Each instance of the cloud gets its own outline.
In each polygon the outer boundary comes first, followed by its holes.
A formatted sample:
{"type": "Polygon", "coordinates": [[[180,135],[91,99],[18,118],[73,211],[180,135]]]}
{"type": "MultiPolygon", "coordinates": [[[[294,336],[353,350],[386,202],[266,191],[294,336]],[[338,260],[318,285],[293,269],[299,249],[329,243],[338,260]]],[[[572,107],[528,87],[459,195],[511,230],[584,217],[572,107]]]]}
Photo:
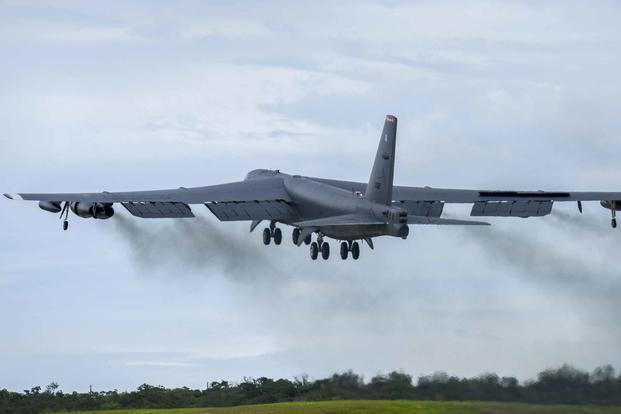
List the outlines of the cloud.
{"type": "MultiPolygon", "coordinates": [[[[8,59],[0,69],[0,123],[0,186],[6,191],[84,191],[145,189],[212,184],[239,179],[252,168],[270,167],[307,175],[366,181],[385,113],[400,117],[396,179],[400,184],[472,188],[577,190],[618,188],[620,87],[618,80],[619,8],[612,2],[595,7],[575,2],[536,4],[372,1],[340,4],[238,3],[192,2],[152,9],[133,3],[3,4],[0,47],[8,59]]],[[[620,364],[614,296],[618,291],[615,257],[618,233],[610,232],[606,210],[586,204],[584,216],[555,215],[542,220],[508,221],[482,233],[464,234],[459,229],[415,228],[407,241],[379,239],[374,252],[363,250],[360,262],[310,262],[306,248],[291,246],[287,230],[283,246],[262,247],[259,233],[248,234],[247,224],[218,223],[210,216],[190,221],[144,221],[122,214],[107,222],[73,219],[70,232],[60,233],[58,218],[39,211],[35,205],[3,200],[1,245],[0,304],[12,337],[3,343],[3,385],[19,390],[62,370],[65,389],[84,386],[82,363],[88,358],[109,387],[130,388],[146,381],[171,385],[202,385],[205,374],[232,379],[246,375],[291,376],[305,371],[317,377],[350,367],[368,375],[400,368],[415,374],[443,369],[462,376],[489,370],[526,378],[545,366],[568,362],[587,368],[606,362],[620,364]],[[127,361],[187,363],[193,367],[123,366],[127,361]],[[121,377],[111,374],[106,360],[125,367],[121,377]],[[138,355],[110,356],[130,349],[138,355]],[[182,356],[150,353],[180,351],[182,356]]]]}

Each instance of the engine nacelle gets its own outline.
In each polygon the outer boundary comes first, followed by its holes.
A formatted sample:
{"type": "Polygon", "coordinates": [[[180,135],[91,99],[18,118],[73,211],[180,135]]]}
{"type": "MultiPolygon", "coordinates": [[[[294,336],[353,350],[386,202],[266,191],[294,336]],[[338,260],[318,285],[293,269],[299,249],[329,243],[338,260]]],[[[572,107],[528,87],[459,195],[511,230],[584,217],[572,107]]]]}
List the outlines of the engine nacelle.
{"type": "Polygon", "coordinates": [[[114,214],[114,210],[111,203],[96,203],[94,207],[93,216],[96,219],[107,219],[111,218],[114,214]]]}
{"type": "Polygon", "coordinates": [[[112,217],[114,215],[114,211],[111,203],[99,203],[77,202],[72,202],[70,205],[71,210],[80,217],[85,218],[107,219],[112,217]]]}
{"type": "Polygon", "coordinates": [[[58,213],[62,210],[60,202],[50,201],[40,201],[39,203],[39,207],[44,210],[53,213],[58,213]]]}
{"type": "Polygon", "coordinates": [[[78,216],[84,218],[93,218],[92,209],[95,203],[81,202],[71,202],[70,207],[71,211],[78,216]]]}
{"type": "Polygon", "coordinates": [[[611,210],[614,208],[615,211],[621,211],[621,200],[602,200],[600,203],[602,207],[611,210]]]}
{"type": "Polygon", "coordinates": [[[391,236],[398,237],[405,239],[408,237],[409,233],[409,226],[406,224],[388,224],[386,225],[387,229],[387,234],[391,236]]]}

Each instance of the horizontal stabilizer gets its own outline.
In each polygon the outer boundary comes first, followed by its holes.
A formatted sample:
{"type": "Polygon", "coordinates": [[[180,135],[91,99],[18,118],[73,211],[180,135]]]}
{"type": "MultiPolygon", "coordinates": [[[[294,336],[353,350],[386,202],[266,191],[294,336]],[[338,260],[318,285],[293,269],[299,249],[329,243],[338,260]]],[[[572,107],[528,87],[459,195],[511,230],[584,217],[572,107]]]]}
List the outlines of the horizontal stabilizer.
{"type": "Polygon", "coordinates": [[[451,219],[431,217],[417,216],[408,216],[408,224],[417,225],[479,225],[488,226],[491,224],[486,222],[465,220],[451,219]]]}
{"type": "Polygon", "coordinates": [[[371,225],[384,224],[384,222],[363,214],[348,214],[344,215],[323,218],[293,223],[299,227],[310,227],[333,226],[344,226],[367,225],[371,225]]]}
{"type": "MultiPolygon", "coordinates": [[[[348,214],[299,222],[294,224],[301,227],[343,226],[370,225],[376,225],[387,224],[386,222],[364,214],[348,214]]],[[[409,215],[407,224],[416,225],[490,225],[490,223],[478,221],[452,219],[421,216],[415,216],[409,215]]]]}

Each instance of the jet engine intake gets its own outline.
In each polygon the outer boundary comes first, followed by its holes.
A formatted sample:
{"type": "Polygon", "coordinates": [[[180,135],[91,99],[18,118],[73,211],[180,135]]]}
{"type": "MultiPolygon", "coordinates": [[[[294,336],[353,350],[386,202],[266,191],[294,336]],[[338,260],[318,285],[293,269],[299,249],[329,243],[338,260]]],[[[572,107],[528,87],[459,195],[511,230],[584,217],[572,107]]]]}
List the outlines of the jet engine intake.
{"type": "Polygon", "coordinates": [[[77,202],[72,202],[70,205],[71,210],[80,217],[85,218],[107,219],[112,217],[114,215],[114,211],[111,203],[99,203],[77,202]]]}
{"type": "Polygon", "coordinates": [[[111,218],[114,214],[114,210],[111,203],[96,203],[93,209],[93,217],[96,219],[101,219],[103,220],[111,218]]]}
{"type": "Polygon", "coordinates": [[[610,210],[621,211],[621,200],[602,200],[600,203],[602,207],[603,207],[610,210]]]}

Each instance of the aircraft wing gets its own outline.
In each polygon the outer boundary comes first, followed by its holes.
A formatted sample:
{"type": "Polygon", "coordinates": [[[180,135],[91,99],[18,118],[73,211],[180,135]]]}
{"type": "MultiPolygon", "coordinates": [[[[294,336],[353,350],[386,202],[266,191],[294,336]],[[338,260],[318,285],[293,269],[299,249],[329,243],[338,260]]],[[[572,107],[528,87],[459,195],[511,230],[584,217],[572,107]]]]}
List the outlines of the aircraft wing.
{"type": "Polygon", "coordinates": [[[146,191],[86,193],[31,193],[3,194],[9,198],[15,200],[30,200],[60,204],[65,202],[90,204],[95,203],[107,204],[120,203],[134,216],[145,218],[166,218],[193,217],[189,204],[204,204],[222,221],[245,220],[291,220],[297,218],[297,212],[290,206],[291,199],[284,187],[282,178],[278,177],[265,178],[204,187],[184,188],[146,191]]]}
{"type": "MultiPolygon", "coordinates": [[[[393,186],[393,204],[405,208],[411,214],[418,216],[440,217],[445,203],[473,204],[471,216],[524,217],[544,216],[551,213],[553,202],[577,202],[581,210],[581,202],[594,201],[600,201],[604,207],[609,208],[612,203],[617,209],[621,209],[621,192],[587,192],[565,191],[521,191],[487,190],[451,189],[423,187],[393,186]]],[[[323,179],[319,178],[315,180],[347,190],[365,192],[367,184],[358,182],[323,179]]]]}
{"type": "Polygon", "coordinates": [[[531,191],[477,190],[445,189],[426,187],[413,187],[395,186],[392,197],[396,200],[423,201],[442,201],[448,203],[468,203],[502,201],[545,200],[557,202],[582,201],[621,200],[621,192],[577,192],[555,191],[531,191]]]}
{"type": "Polygon", "coordinates": [[[225,184],[201,187],[144,191],[122,192],[80,193],[13,193],[3,194],[8,198],[16,200],[26,200],[64,202],[115,203],[130,202],[178,202],[186,204],[201,204],[207,202],[257,201],[276,200],[291,201],[284,187],[282,178],[275,177],[246,181],[234,182],[225,184]]]}
{"type": "MultiPolygon", "coordinates": [[[[588,201],[621,200],[621,192],[605,192],[529,191],[483,190],[455,189],[450,189],[426,187],[394,186],[393,191],[393,199],[399,201],[440,201],[448,203],[472,203],[482,201],[509,201],[532,200],[569,201],[588,201]]],[[[348,181],[316,178],[311,179],[344,189],[365,192],[367,183],[348,181]]]]}

